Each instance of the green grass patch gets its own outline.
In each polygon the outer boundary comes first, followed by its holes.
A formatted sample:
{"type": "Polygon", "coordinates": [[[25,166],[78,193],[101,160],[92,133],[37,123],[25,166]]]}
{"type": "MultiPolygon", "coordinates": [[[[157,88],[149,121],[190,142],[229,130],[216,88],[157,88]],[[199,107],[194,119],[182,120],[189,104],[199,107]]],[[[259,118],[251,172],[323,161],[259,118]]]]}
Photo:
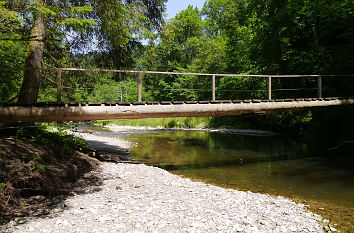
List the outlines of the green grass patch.
{"type": "MultiPolygon", "coordinates": [[[[21,128],[17,130],[16,135],[21,138],[26,138],[36,143],[47,146],[51,148],[56,151],[56,155],[64,159],[71,155],[74,150],[81,150],[87,147],[87,143],[85,140],[66,133],[63,128],[59,127],[58,126],[57,131],[52,131],[52,128],[47,126],[43,124],[37,124],[37,127],[29,128],[21,128]]],[[[38,159],[34,161],[35,163],[34,167],[42,169],[42,165],[41,167],[38,159]]]]}
{"type": "Polygon", "coordinates": [[[207,127],[210,120],[209,117],[181,117],[177,118],[158,118],[136,119],[124,119],[120,120],[102,121],[98,121],[96,122],[104,125],[109,124],[113,124],[121,126],[133,126],[148,127],[159,128],[157,127],[166,128],[203,128],[207,127]]]}

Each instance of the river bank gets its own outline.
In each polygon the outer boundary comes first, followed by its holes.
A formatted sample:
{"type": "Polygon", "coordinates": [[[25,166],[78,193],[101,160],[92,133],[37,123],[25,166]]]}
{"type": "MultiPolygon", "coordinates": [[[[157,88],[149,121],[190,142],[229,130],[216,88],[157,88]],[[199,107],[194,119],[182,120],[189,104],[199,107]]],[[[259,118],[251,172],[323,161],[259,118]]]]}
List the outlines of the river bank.
{"type": "MultiPolygon", "coordinates": [[[[89,173],[97,177],[99,186],[87,187],[87,190],[80,194],[76,194],[65,201],[62,206],[52,211],[51,215],[38,219],[33,219],[26,224],[14,226],[14,232],[130,232],[136,231],[145,232],[214,232],[218,231],[225,232],[322,232],[322,220],[320,216],[307,211],[305,205],[297,204],[285,198],[221,188],[199,182],[195,182],[167,172],[161,169],[140,164],[104,163],[99,171],[89,173]]],[[[127,141],[117,138],[113,138],[88,134],[80,134],[92,147],[99,146],[126,152],[130,145],[127,141]]]]}
{"type": "Polygon", "coordinates": [[[57,204],[57,200],[66,197],[69,192],[76,188],[80,188],[76,181],[86,173],[98,167],[99,161],[91,158],[85,153],[85,141],[71,136],[58,133],[52,133],[41,127],[31,126],[30,127],[2,129],[0,133],[0,233],[4,225],[10,221],[15,222],[24,222],[27,216],[36,216],[48,213],[51,208],[57,204]]]}

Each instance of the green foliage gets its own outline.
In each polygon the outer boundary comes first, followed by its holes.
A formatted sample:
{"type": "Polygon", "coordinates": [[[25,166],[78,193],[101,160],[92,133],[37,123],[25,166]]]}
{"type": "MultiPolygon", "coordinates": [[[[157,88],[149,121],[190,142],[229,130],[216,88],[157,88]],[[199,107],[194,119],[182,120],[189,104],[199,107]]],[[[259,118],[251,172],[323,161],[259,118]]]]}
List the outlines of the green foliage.
{"type": "Polygon", "coordinates": [[[37,170],[44,171],[46,167],[44,164],[41,163],[43,162],[41,157],[40,156],[36,156],[31,162],[32,171],[33,170],[37,170]]]}
{"type": "MultiPolygon", "coordinates": [[[[9,41],[0,41],[0,67],[22,67],[24,62],[24,54],[27,48],[21,43],[9,41]]],[[[19,90],[21,83],[22,79],[23,71],[18,71],[2,70],[0,73],[0,102],[4,102],[16,96],[19,90]]]]}
{"type": "MultiPolygon", "coordinates": [[[[201,12],[191,6],[182,11],[173,19],[166,23],[156,44],[147,46],[142,63],[146,70],[247,74],[353,74],[354,50],[353,12],[354,4],[351,0],[319,1],[309,1],[293,0],[289,1],[275,0],[271,1],[251,0],[207,0],[201,12]]],[[[151,79],[146,84],[149,90],[149,95],[155,100],[210,100],[210,79],[203,77],[183,76],[185,77],[150,75],[151,79]]],[[[239,127],[269,127],[283,131],[289,130],[300,133],[304,132],[311,123],[311,119],[319,119],[318,113],[304,112],[302,113],[287,113],[243,119],[237,118],[214,118],[210,125],[231,125],[239,127]]],[[[217,99],[237,99],[266,98],[266,80],[259,78],[231,77],[216,78],[216,87],[217,99]]],[[[273,98],[290,98],[317,97],[315,79],[274,78],[272,83],[274,91],[273,98]],[[284,91],[282,89],[300,89],[284,91]]],[[[353,78],[324,78],[324,96],[351,96],[354,85],[353,78]]],[[[339,117],[339,112],[333,114],[339,117]]]]}
{"type": "Polygon", "coordinates": [[[7,184],[5,183],[0,183],[0,191],[1,191],[6,188],[7,184]]]}
{"type": "Polygon", "coordinates": [[[8,9],[5,7],[6,3],[6,1],[0,1],[0,37],[1,35],[2,39],[6,38],[2,36],[13,36],[14,32],[10,32],[15,29],[18,29],[20,25],[19,24],[20,22],[24,22],[22,20],[18,18],[18,14],[14,11],[12,11],[8,9]]]}
{"type": "MultiPolygon", "coordinates": [[[[17,13],[6,8],[6,1],[0,1],[0,67],[23,67],[24,55],[26,50],[26,46],[19,42],[10,41],[20,38],[19,31],[22,20],[18,18],[18,14],[17,13]]],[[[12,71],[0,70],[0,102],[8,101],[8,100],[17,95],[22,78],[23,72],[19,71],[12,71]]]]}
{"type": "Polygon", "coordinates": [[[107,122],[106,123],[110,123],[123,126],[141,126],[145,127],[164,128],[201,128],[207,126],[209,119],[208,117],[181,117],[179,118],[159,118],[128,120],[115,120],[107,122]]]}
{"type": "MultiPolygon", "coordinates": [[[[86,141],[82,139],[68,134],[60,127],[59,127],[57,131],[51,131],[43,125],[38,125],[38,127],[27,129],[29,128],[22,128],[17,131],[17,135],[21,137],[27,138],[36,143],[49,146],[55,148],[58,153],[59,158],[64,159],[68,156],[72,154],[73,150],[80,150],[85,149],[87,145],[86,141]]],[[[40,163],[41,158],[35,158],[33,161],[35,168],[43,168],[40,163]]]]}
{"type": "MultiPolygon", "coordinates": [[[[85,66],[76,58],[79,51],[86,51],[94,49],[104,51],[99,64],[93,64],[95,68],[99,67],[120,68],[124,66],[133,67],[134,50],[139,50],[142,46],[138,41],[145,37],[150,37],[153,32],[159,29],[163,18],[166,0],[142,1],[144,0],[123,1],[119,0],[115,1],[110,0],[98,1],[94,0],[84,1],[74,1],[60,0],[56,1],[30,0],[21,1],[13,0],[9,1],[0,1],[0,58],[6,58],[0,60],[0,67],[24,67],[24,61],[30,41],[34,39],[31,35],[31,30],[35,25],[36,19],[42,18],[45,23],[45,37],[43,41],[44,45],[44,51],[37,51],[39,55],[44,52],[43,67],[56,67],[85,66]],[[14,51],[17,56],[15,62],[11,56],[14,51]]],[[[15,96],[19,91],[19,77],[24,72],[16,72],[0,71],[1,81],[0,98],[3,102],[15,96]]],[[[98,101],[105,99],[117,100],[116,96],[110,94],[114,93],[107,90],[110,85],[116,85],[116,80],[106,80],[102,82],[102,87],[90,96],[91,91],[82,89],[65,98],[72,101],[80,99],[98,101]]],[[[40,93],[39,101],[55,101],[56,86],[42,83],[40,93]]],[[[53,76],[47,72],[42,72],[42,80],[48,81],[47,77],[53,76]]],[[[134,100],[129,92],[127,99],[134,100]]],[[[131,82],[127,82],[127,89],[130,89],[131,82]]],[[[33,62],[27,61],[27,65],[33,62]]],[[[76,84],[82,84],[79,80],[76,84]]],[[[94,82],[96,88],[98,82],[94,82]]]]}
{"type": "MultiPolygon", "coordinates": [[[[34,18],[41,15],[46,19],[46,46],[44,63],[48,66],[81,66],[87,68],[119,68],[167,71],[217,73],[260,74],[352,74],[354,61],[353,1],[347,0],[324,1],[276,0],[208,0],[201,11],[191,6],[181,12],[174,18],[161,25],[166,0],[147,1],[143,0],[123,1],[104,0],[100,1],[91,0],[87,1],[18,1],[0,1],[0,37],[14,39],[27,38],[34,18]],[[81,54],[76,53],[81,49],[90,47],[89,40],[96,40],[96,47],[103,48],[100,52],[81,54]],[[149,45],[143,46],[137,41],[143,38],[149,38],[149,45]],[[69,54],[74,51],[75,56],[69,54]]],[[[137,88],[136,75],[123,75],[103,73],[93,73],[63,72],[63,101],[68,102],[88,101],[137,101],[137,88]]],[[[143,99],[147,101],[166,100],[210,100],[211,78],[207,77],[143,74],[143,99]]],[[[217,99],[237,99],[266,98],[266,81],[260,78],[228,77],[218,77],[216,81],[217,99]]],[[[247,125],[247,120],[255,125],[283,124],[285,128],[303,131],[312,119],[320,119],[324,113],[326,119],[336,119],[327,113],[307,112],[301,114],[274,114],[269,116],[243,120],[238,119],[240,125],[247,125]]],[[[277,79],[273,78],[273,89],[308,89],[304,91],[274,91],[273,98],[316,97],[316,79],[277,79]]],[[[23,66],[27,44],[5,40],[0,42],[0,66],[11,67],[23,66]]],[[[1,71],[0,99],[5,101],[15,96],[18,91],[22,73],[1,71]]],[[[353,79],[323,78],[325,96],[345,96],[352,95],[353,79]]],[[[41,85],[39,101],[56,101],[55,75],[43,71],[43,78],[47,78],[41,85]]],[[[179,121],[167,123],[178,127],[179,121]]],[[[233,119],[230,124],[237,124],[233,119]]]]}

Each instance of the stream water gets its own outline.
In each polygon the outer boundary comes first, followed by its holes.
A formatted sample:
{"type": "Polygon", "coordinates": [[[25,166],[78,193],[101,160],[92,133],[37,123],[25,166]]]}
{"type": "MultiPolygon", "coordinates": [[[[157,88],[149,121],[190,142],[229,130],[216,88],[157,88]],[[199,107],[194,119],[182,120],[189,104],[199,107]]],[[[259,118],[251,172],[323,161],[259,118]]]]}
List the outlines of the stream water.
{"type": "Polygon", "coordinates": [[[309,204],[317,213],[338,223],[344,232],[353,230],[354,190],[354,160],[352,144],[344,144],[337,148],[331,149],[334,145],[296,140],[281,136],[275,136],[234,134],[200,131],[154,131],[142,133],[128,134],[124,137],[135,145],[130,149],[132,158],[147,164],[159,167],[189,178],[225,187],[248,191],[258,192],[289,197],[296,201],[309,204]]]}
{"type": "Polygon", "coordinates": [[[133,159],[142,161],[147,164],[157,166],[194,179],[199,179],[211,183],[232,188],[290,196],[298,196],[304,199],[318,200],[354,208],[354,156],[340,154],[336,151],[328,152],[323,146],[314,144],[296,141],[282,137],[266,136],[259,136],[188,131],[173,131],[156,133],[131,135],[128,139],[136,144],[131,150],[133,159]]]}

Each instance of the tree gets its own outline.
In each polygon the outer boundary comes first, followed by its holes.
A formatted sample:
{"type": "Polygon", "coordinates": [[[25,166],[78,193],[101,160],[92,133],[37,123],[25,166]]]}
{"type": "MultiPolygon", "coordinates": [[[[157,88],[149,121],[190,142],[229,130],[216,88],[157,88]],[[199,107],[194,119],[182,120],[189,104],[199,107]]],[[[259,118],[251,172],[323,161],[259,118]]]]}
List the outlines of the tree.
{"type": "MultiPolygon", "coordinates": [[[[160,34],[159,35],[159,42],[155,47],[153,43],[148,46],[145,52],[145,62],[143,62],[145,69],[155,69],[165,71],[185,71],[199,53],[201,40],[203,33],[203,22],[198,8],[194,8],[193,6],[189,6],[187,9],[180,12],[172,19],[164,25],[160,34]]],[[[176,100],[181,99],[196,99],[195,91],[181,90],[187,87],[196,87],[196,84],[201,84],[194,77],[180,76],[170,75],[172,76],[150,76],[155,78],[149,78],[146,84],[152,89],[152,96],[159,100],[163,100],[172,99],[176,100]],[[164,89],[172,89],[166,93],[165,91],[160,91],[164,89]]]]}
{"type": "Polygon", "coordinates": [[[30,28],[29,32],[24,32],[24,38],[29,41],[28,47],[28,51],[26,55],[26,69],[24,72],[23,80],[20,92],[18,98],[18,103],[23,104],[31,104],[37,101],[43,57],[45,42],[51,40],[58,40],[58,32],[62,29],[77,31],[83,31],[85,27],[89,27],[93,25],[94,21],[85,17],[88,12],[92,11],[92,7],[86,5],[74,4],[64,1],[35,0],[31,1],[18,1],[8,1],[7,8],[17,10],[19,15],[24,21],[24,26],[30,28]]]}
{"type": "MultiPolygon", "coordinates": [[[[335,0],[331,1],[323,0],[310,1],[296,0],[207,0],[200,13],[192,7],[182,11],[173,19],[166,24],[159,36],[156,45],[150,45],[146,51],[145,60],[146,68],[155,69],[162,71],[185,71],[215,73],[274,74],[353,74],[354,70],[354,34],[353,27],[354,17],[353,13],[354,7],[353,1],[347,0],[335,0]]],[[[153,97],[159,100],[164,99],[210,99],[210,93],[187,90],[177,91],[175,89],[210,89],[210,84],[205,78],[189,77],[166,77],[153,79],[148,81],[153,90],[153,97]],[[167,94],[159,89],[173,89],[167,94]]],[[[255,98],[265,98],[266,83],[264,79],[256,78],[248,78],[224,77],[217,79],[217,98],[222,99],[255,98]]],[[[272,85],[274,89],[273,98],[317,97],[317,91],[312,89],[317,85],[317,79],[298,79],[273,79],[272,85]],[[281,90],[281,89],[306,89],[299,91],[281,90]]],[[[351,96],[353,91],[353,78],[324,78],[324,95],[329,96],[351,96]]],[[[259,118],[259,122],[270,122],[274,125],[283,122],[287,126],[297,128],[297,123],[308,122],[311,116],[318,119],[323,117],[306,113],[302,114],[276,114],[272,117],[259,118]]]]}
{"type": "MultiPolygon", "coordinates": [[[[19,34],[21,20],[19,19],[17,14],[5,8],[6,1],[0,1],[0,67],[22,67],[23,65],[24,56],[22,56],[25,52],[26,47],[18,40],[22,37],[19,34]]],[[[0,102],[4,102],[11,99],[17,95],[23,73],[19,71],[2,70],[0,73],[0,102]]]]}
{"type": "Polygon", "coordinates": [[[161,34],[160,35],[161,43],[158,45],[159,49],[159,56],[161,60],[161,64],[164,68],[162,69],[170,71],[177,70],[181,68],[185,69],[191,62],[199,52],[198,50],[200,47],[199,40],[203,33],[203,22],[200,15],[199,9],[192,6],[190,6],[186,9],[177,14],[175,18],[171,19],[171,21],[165,24],[161,34]]]}
{"type": "Polygon", "coordinates": [[[55,48],[62,51],[64,47],[69,47],[73,51],[92,47],[92,44],[88,43],[98,39],[96,45],[105,49],[109,49],[127,45],[131,41],[142,38],[144,33],[157,28],[161,22],[166,0],[132,0],[128,1],[114,0],[106,0],[100,1],[92,0],[88,1],[82,0],[75,1],[61,0],[56,1],[50,0],[29,0],[23,1],[13,0],[7,2],[6,7],[17,12],[24,21],[24,28],[30,30],[24,30],[24,38],[29,39],[28,52],[26,56],[26,67],[28,68],[25,72],[21,89],[17,103],[26,104],[31,104],[37,101],[43,57],[45,47],[55,48]]]}

